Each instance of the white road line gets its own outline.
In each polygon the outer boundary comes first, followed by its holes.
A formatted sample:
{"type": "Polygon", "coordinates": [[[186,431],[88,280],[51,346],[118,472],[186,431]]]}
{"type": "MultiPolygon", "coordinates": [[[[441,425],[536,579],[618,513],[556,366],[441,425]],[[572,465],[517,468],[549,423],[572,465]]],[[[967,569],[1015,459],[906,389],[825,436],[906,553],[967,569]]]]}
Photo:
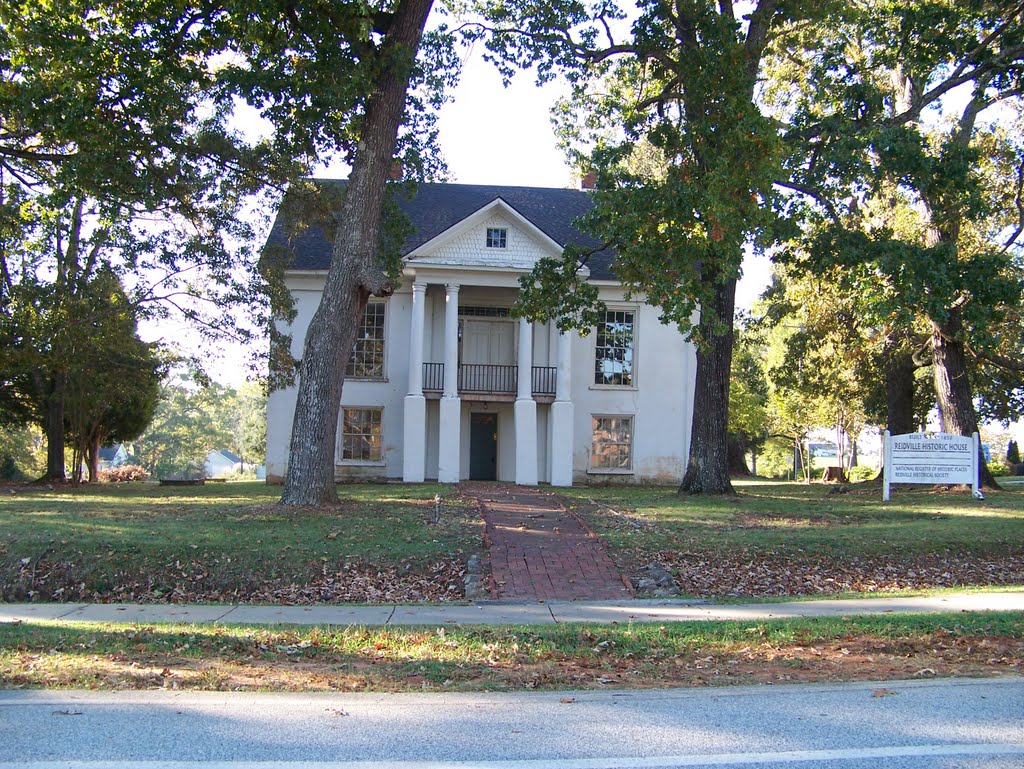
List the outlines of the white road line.
{"type": "Polygon", "coordinates": [[[17,766],[21,769],[295,769],[299,767],[311,769],[550,769],[553,765],[563,769],[670,769],[674,767],[711,766],[733,766],[763,763],[788,763],[928,757],[1024,755],[1024,743],[975,744],[971,743],[857,748],[823,750],[735,753],[628,758],[553,759],[458,761],[384,761],[317,762],[304,760],[294,761],[135,761],[128,760],[0,762],[0,768],[17,766]]]}

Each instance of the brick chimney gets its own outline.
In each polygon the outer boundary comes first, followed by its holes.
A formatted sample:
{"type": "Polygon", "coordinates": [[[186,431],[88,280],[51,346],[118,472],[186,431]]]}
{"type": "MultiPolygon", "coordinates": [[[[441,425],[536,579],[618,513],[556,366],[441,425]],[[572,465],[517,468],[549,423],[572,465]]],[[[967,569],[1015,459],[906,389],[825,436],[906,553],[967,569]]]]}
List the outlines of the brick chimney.
{"type": "Polygon", "coordinates": [[[596,173],[592,171],[587,173],[581,178],[580,185],[580,190],[594,190],[596,186],[596,173]]]}

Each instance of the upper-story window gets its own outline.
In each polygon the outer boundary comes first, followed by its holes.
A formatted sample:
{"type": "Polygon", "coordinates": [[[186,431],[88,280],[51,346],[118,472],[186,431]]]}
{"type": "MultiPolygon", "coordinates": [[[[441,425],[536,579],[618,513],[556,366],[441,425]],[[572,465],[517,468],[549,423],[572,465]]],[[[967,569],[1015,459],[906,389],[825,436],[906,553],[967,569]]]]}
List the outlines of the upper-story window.
{"type": "Polygon", "coordinates": [[[346,376],[355,378],[380,379],[384,377],[385,313],[385,302],[371,302],[367,304],[362,318],[359,332],[346,368],[346,376]]]}
{"type": "Polygon", "coordinates": [[[507,248],[507,228],[487,228],[486,233],[486,247],[491,248],[507,248]]]}
{"type": "Polygon", "coordinates": [[[595,373],[594,384],[601,385],[634,386],[633,370],[634,356],[634,315],[633,311],[617,310],[607,310],[603,321],[598,323],[596,328],[595,373]]]}

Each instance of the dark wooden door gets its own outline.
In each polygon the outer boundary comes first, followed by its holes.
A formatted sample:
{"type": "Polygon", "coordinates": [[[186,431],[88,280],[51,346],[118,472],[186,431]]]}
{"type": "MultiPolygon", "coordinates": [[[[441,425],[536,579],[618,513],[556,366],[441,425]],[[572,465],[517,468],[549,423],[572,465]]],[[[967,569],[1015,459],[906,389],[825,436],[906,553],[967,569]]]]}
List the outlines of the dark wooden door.
{"type": "Polygon", "coordinates": [[[496,480],[497,438],[497,415],[492,413],[471,413],[470,458],[470,480],[496,480]]]}

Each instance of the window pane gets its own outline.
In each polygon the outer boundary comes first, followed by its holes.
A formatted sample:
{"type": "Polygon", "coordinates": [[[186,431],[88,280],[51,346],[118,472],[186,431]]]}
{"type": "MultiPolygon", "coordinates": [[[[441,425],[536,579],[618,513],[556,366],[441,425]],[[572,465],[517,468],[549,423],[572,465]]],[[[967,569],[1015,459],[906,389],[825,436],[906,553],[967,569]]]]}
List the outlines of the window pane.
{"type": "Polygon", "coordinates": [[[342,448],[341,460],[370,461],[381,461],[381,425],[382,411],[378,409],[356,409],[344,408],[342,418],[341,444],[342,448]]]}
{"type": "Polygon", "coordinates": [[[633,386],[633,339],[634,319],[632,311],[606,311],[604,320],[597,324],[595,354],[595,384],[633,386]]]}
{"type": "Polygon", "coordinates": [[[385,306],[384,302],[371,302],[366,306],[358,335],[346,368],[346,376],[360,378],[382,378],[384,374],[384,328],[385,306]]]}
{"type": "Polygon", "coordinates": [[[486,247],[491,248],[506,248],[507,244],[507,229],[503,228],[487,228],[486,233],[486,247]]]}
{"type": "Polygon", "coordinates": [[[591,467],[595,469],[618,469],[631,470],[632,417],[593,417],[593,431],[591,467]]]}

